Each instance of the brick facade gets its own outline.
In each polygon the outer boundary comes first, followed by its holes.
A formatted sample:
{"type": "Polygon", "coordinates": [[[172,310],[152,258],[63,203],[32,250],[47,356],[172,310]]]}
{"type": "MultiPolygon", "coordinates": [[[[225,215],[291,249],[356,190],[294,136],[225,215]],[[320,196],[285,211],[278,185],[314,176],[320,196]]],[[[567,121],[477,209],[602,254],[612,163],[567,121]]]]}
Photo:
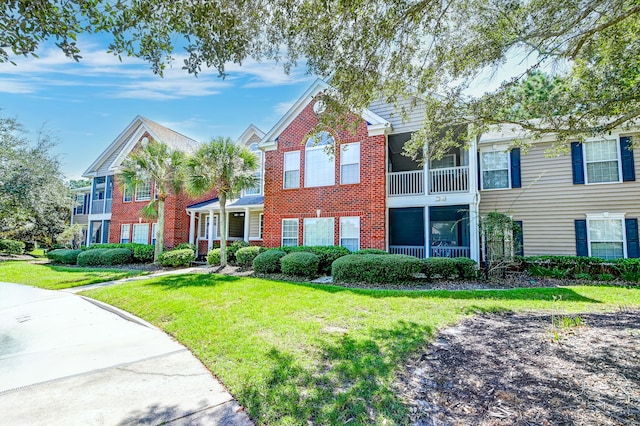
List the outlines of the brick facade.
{"type": "Polygon", "coordinates": [[[266,247],[281,246],[282,230],[282,218],[297,218],[299,245],[303,244],[303,223],[305,218],[314,218],[318,217],[325,218],[330,217],[334,218],[334,244],[339,245],[340,217],[353,216],[360,216],[360,247],[384,249],[386,232],[385,225],[385,183],[386,139],[384,135],[369,137],[366,122],[356,115],[350,118],[358,121],[356,133],[341,131],[329,131],[336,141],[336,148],[345,143],[360,142],[360,184],[340,184],[340,149],[335,149],[335,184],[331,186],[305,188],[304,178],[305,172],[305,143],[308,133],[318,124],[311,102],[278,137],[278,150],[267,151],[265,158],[265,189],[263,242],[266,247]],[[284,152],[300,150],[300,188],[292,189],[283,189],[284,162],[284,152]]]}

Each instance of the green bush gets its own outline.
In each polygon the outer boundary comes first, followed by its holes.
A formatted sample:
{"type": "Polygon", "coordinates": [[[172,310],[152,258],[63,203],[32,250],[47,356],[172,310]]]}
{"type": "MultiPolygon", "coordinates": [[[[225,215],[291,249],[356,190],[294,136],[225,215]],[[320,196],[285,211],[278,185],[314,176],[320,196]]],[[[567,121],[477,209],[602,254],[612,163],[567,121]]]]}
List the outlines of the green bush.
{"type": "Polygon", "coordinates": [[[196,247],[195,244],[186,243],[185,241],[185,243],[181,243],[174,247],[173,250],[191,249],[192,250],[195,252],[196,251],[196,247]]]}
{"type": "Polygon", "coordinates": [[[133,254],[133,261],[141,263],[149,263],[153,262],[155,247],[155,245],[135,243],[107,243],[103,244],[93,244],[88,247],[84,247],[84,250],[109,249],[120,248],[129,249],[133,254]]]}
{"type": "Polygon", "coordinates": [[[239,266],[246,267],[251,267],[255,258],[266,249],[262,247],[256,246],[251,246],[249,247],[244,247],[240,249],[236,252],[236,261],[239,266]]]}
{"type": "Polygon", "coordinates": [[[332,268],[332,275],[335,282],[345,282],[350,283],[360,282],[371,283],[396,283],[409,281],[414,279],[415,275],[421,271],[422,267],[422,262],[417,258],[412,256],[396,254],[351,254],[340,258],[334,261],[332,268]]]}
{"type": "Polygon", "coordinates": [[[103,253],[111,249],[100,248],[94,249],[84,251],[77,256],[77,265],[82,266],[98,266],[102,265],[102,257],[101,257],[103,253]]]}
{"type": "Polygon", "coordinates": [[[249,243],[243,240],[236,240],[231,244],[227,246],[226,250],[227,258],[227,262],[235,264],[237,262],[236,255],[237,251],[245,247],[249,247],[249,243]]]}
{"type": "Polygon", "coordinates": [[[122,248],[114,248],[112,249],[107,249],[100,254],[101,265],[110,266],[128,264],[132,262],[133,258],[133,254],[130,249],[122,248]]]}
{"type": "Polygon", "coordinates": [[[176,250],[168,251],[164,252],[160,255],[158,260],[161,265],[167,267],[171,267],[190,266],[191,262],[195,261],[195,254],[193,250],[189,249],[183,249],[181,250],[176,250]]]}
{"type": "Polygon", "coordinates": [[[422,265],[422,271],[428,280],[457,278],[460,274],[457,260],[453,258],[448,258],[433,257],[429,258],[421,259],[422,265]]]}
{"type": "Polygon", "coordinates": [[[462,257],[459,258],[454,258],[458,271],[458,276],[463,279],[472,280],[477,278],[478,265],[473,259],[462,257]]]}
{"type": "Polygon", "coordinates": [[[366,248],[368,249],[362,249],[354,252],[351,254],[360,254],[358,255],[365,254],[369,254],[384,255],[389,254],[389,253],[383,250],[371,248],[366,248]]]}
{"type": "Polygon", "coordinates": [[[640,282],[640,259],[634,258],[632,259],[619,259],[615,261],[615,269],[616,275],[626,281],[633,282],[640,282]]]}
{"type": "Polygon", "coordinates": [[[295,252],[286,255],[280,259],[281,269],[282,273],[287,275],[300,276],[309,278],[313,278],[318,275],[319,259],[317,255],[307,252],[295,252]]]}
{"type": "Polygon", "coordinates": [[[8,254],[14,254],[18,255],[24,253],[25,245],[22,241],[11,240],[7,239],[2,239],[4,240],[0,240],[0,252],[4,252],[8,254]]]}
{"type": "Polygon", "coordinates": [[[49,251],[46,255],[48,259],[49,259],[54,263],[66,264],[71,265],[76,265],[78,256],[83,251],[81,250],[56,249],[56,250],[49,251]]]}
{"type": "Polygon", "coordinates": [[[271,249],[259,254],[253,261],[253,268],[255,273],[264,274],[281,273],[280,259],[286,255],[286,253],[280,250],[275,249],[271,249]]]}
{"type": "Polygon", "coordinates": [[[331,272],[331,264],[338,258],[350,254],[349,250],[341,246],[285,246],[277,248],[287,254],[298,252],[309,252],[318,256],[320,262],[319,267],[319,273],[329,275],[331,272]]]}
{"type": "Polygon", "coordinates": [[[210,265],[220,265],[221,261],[221,257],[220,250],[219,248],[214,248],[209,251],[207,255],[207,263],[210,265]]]}

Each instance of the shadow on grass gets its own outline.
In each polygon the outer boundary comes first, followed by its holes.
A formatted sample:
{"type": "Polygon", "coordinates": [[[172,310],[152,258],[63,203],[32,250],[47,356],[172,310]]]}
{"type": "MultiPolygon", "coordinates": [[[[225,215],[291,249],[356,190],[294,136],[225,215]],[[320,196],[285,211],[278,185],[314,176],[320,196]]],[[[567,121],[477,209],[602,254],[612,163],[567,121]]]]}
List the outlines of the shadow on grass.
{"type": "Polygon", "coordinates": [[[186,274],[182,275],[173,275],[154,278],[144,283],[147,285],[163,287],[166,290],[174,290],[187,287],[209,287],[242,281],[245,278],[241,277],[213,274],[186,274]]]}
{"type": "Polygon", "coordinates": [[[430,340],[434,332],[431,327],[400,321],[389,329],[374,329],[367,338],[355,339],[346,335],[324,344],[319,357],[319,364],[312,368],[302,368],[291,354],[273,349],[267,355],[272,365],[265,382],[260,384],[250,384],[236,393],[236,397],[248,410],[252,418],[259,424],[308,424],[308,420],[315,424],[380,424],[386,419],[391,424],[403,424],[407,422],[408,414],[404,405],[392,386],[395,371],[407,358],[430,340]]]}

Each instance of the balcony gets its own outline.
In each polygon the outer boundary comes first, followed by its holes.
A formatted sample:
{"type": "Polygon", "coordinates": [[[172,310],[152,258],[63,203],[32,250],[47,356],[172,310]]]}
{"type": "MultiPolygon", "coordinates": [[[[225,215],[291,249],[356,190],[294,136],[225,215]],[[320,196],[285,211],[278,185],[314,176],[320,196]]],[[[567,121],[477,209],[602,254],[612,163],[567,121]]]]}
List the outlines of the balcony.
{"type": "MultiPolygon", "coordinates": [[[[458,167],[437,168],[428,170],[428,194],[464,193],[469,191],[469,166],[456,166],[458,167]]],[[[425,195],[424,169],[416,170],[396,172],[391,172],[387,174],[388,197],[406,196],[425,195]]]]}

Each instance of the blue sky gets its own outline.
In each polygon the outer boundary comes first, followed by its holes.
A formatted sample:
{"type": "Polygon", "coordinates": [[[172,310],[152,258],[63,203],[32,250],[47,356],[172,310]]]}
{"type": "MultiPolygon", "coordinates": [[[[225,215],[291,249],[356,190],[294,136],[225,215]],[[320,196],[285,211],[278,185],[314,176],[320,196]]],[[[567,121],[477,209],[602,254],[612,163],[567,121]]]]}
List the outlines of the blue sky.
{"type": "Polygon", "coordinates": [[[267,132],[315,78],[304,74],[304,69],[294,69],[289,76],[282,71],[282,67],[273,63],[248,61],[241,66],[229,65],[229,75],[224,80],[218,77],[216,70],[205,70],[196,78],[181,69],[183,56],[175,55],[173,67],[166,70],[163,78],[153,74],[148,64],[141,60],[123,57],[122,63],[114,56],[106,53],[104,46],[80,40],[82,60],[78,63],[67,58],[55,47],[45,47],[38,51],[39,58],[15,58],[17,66],[0,62],[0,114],[17,118],[30,132],[33,139],[43,126],[57,137],[58,145],[54,148],[62,163],[62,170],[68,179],[77,179],[91,163],[137,115],[141,115],[197,140],[206,141],[215,136],[227,136],[237,139],[250,123],[267,132]]]}

